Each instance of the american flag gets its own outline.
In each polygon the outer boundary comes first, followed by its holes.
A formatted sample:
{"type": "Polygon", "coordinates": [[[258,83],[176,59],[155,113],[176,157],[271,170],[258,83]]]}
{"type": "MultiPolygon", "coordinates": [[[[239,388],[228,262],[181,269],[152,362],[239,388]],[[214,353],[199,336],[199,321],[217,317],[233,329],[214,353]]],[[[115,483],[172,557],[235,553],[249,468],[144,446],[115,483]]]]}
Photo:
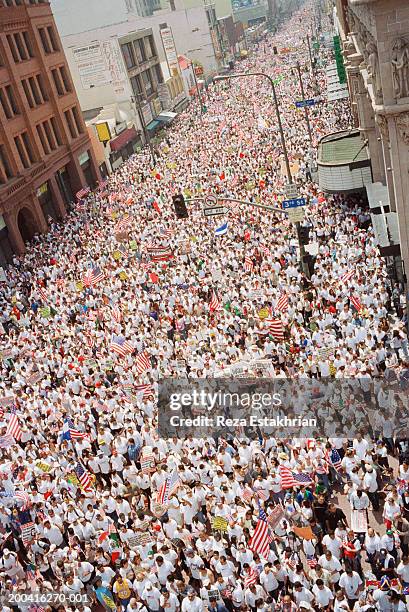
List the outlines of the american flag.
{"type": "Polygon", "coordinates": [[[114,228],[114,233],[116,233],[127,232],[130,228],[132,223],[132,219],[129,215],[125,215],[124,217],[117,222],[114,228]]]}
{"type": "Polygon", "coordinates": [[[308,566],[312,568],[312,569],[315,568],[318,563],[318,560],[312,555],[307,555],[306,561],[308,566]]]}
{"type": "Polygon", "coordinates": [[[160,233],[161,233],[161,237],[162,235],[165,239],[169,239],[173,236],[173,232],[170,230],[166,229],[162,229],[160,233]]]}
{"type": "Polygon", "coordinates": [[[154,262],[168,261],[168,260],[173,258],[174,257],[172,251],[169,247],[151,247],[147,249],[151,257],[151,261],[154,262]]]}
{"type": "Polygon", "coordinates": [[[351,295],[350,298],[349,297],[351,303],[358,313],[359,312],[361,311],[363,307],[362,304],[357,296],[353,295],[351,295]]]}
{"type": "Polygon", "coordinates": [[[92,334],[85,334],[86,338],[86,342],[89,347],[92,348],[93,348],[95,344],[95,340],[92,334]]]}
{"type": "Polygon", "coordinates": [[[47,294],[44,289],[40,284],[38,287],[38,292],[41,298],[44,302],[48,302],[48,298],[47,294]]]}
{"type": "Polygon", "coordinates": [[[108,184],[108,180],[106,179],[104,180],[98,181],[98,186],[100,191],[101,191],[106,188],[108,184]]]}
{"type": "Polygon", "coordinates": [[[259,504],[259,518],[253,535],[249,542],[249,549],[263,556],[267,556],[269,552],[269,547],[271,540],[271,536],[269,526],[268,526],[266,514],[259,504]]]}
{"type": "Polygon", "coordinates": [[[91,483],[92,482],[90,473],[87,471],[85,469],[80,463],[77,463],[74,468],[74,472],[78,479],[83,490],[86,491],[90,491],[92,490],[91,483]]]}
{"type": "Polygon", "coordinates": [[[171,475],[167,477],[165,481],[161,486],[158,492],[157,499],[158,503],[162,504],[166,504],[170,498],[176,491],[180,484],[180,478],[177,470],[175,468],[171,475]]]}
{"type": "Polygon", "coordinates": [[[22,436],[22,432],[18,418],[16,412],[16,408],[14,405],[11,409],[10,415],[5,434],[10,434],[16,441],[20,441],[22,436]]]}
{"type": "Polygon", "coordinates": [[[154,389],[152,384],[144,384],[140,385],[137,385],[134,387],[137,392],[142,392],[143,394],[143,399],[149,399],[150,397],[154,395],[154,389]]]}
{"type": "Polygon", "coordinates": [[[88,186],[86,186],[76,193],[76,198],[79,200],[86,196],[90,191],[90,187],[88,186]]]}
{"type": "Polygon", "coordinates": [[[254,264],[252,258],[249,256],[245,256],[244,263],[244,267],[245,271],[250,272],[253,270],[254,266],[254,264]]]}
{"type": "Polygon", "coordinates": [[[14,437],[10,434],[6,434],[2,436],[0,436],[0,449],[5,448],[7,448],[13,445],[14,441],[14,437]]]}
{"type": "Polygon", "coordinates": [[[27,492],[23,491],[16,491],[14,495],[14,498],[19,501],[23,502],[22,508],[20,509],[24,510],[28,509],[31,505],[31,501],[29,496],[27,492]]]}
{"type": "Polygon", "coordinates": [[[34,564],[32,563],[31,563],[27,565],[25,572],[26,576],[26,579],[29,581],[35,580],[37,573],[37,571],[34,564]]]}
{"type": "Polygon", "coordinates": [[[333,448],[334,449],[329,449],[326,451],[326,455],[325,457],[328,463],[337,471],[341,470],[341,465],[342,461],[338,451],[337,449],[333,448]]]}
{"type": "Polygon", "coordinates": [[[122,357],[124,357],[132,353],[134,349],[131,343],[121,336],[117,336],[113,335],[110,346],[110,350],[115,353],[122,357]]]}
{"type": "Polygon", "coordinates": [[[135,359],[138,373],[140,374],[150,369],[151,367],[151,362],[149,354],[145,351],[144,350],[143,352],[136,355],[135,359]]]}
{"type": "MultiPolygon", "coordinates": [[[[103,273],[99,267],[94,267],[89,270],[88,277],[90,286],[95,286],[105,278],[104,274],[103,273]]],[[[85,285],[85,280],[84,283],[85,285]]]]}
{"type": "Polygon", "coordinates": [[[281,485],[282,489],[287,489],[298,486],[303,485],[309,485],[313,482],[310,477],[306,474],[302,473],[298,473],[291,471],[287,466],[279,465],[279,473],[281,480],[281,485]]]}
{"type": "Polygon", "coordinates": [[[209,304],[210,312],[213,312],[221,310],[221,303],[215,291],[213,289],[211,298],[209,304]]]}
{"type": "Polygon", "coordinates": [[[122,317],[122,313],[118,305],[117,304],[113,304],[112,307],[112,317],[117,323],[121,323],[122,317]]]}
{"type": "Polygon", "coordinates": [[[76,429],[72,420],[69,416],[64,421],[62,436],[62,440],[85,439],[91,439],[88,433],[80,431],[81,430],[76,429]]]}
{"type": "Polygon", "coordinates": [[[339,282],[341,283],[345,283],[351,279],[355,274],[355,270],[352,270],[345,273],[340,277],[339,282]]]}
{"type": "Polygon", "coordinates": [[[243,579],[244,587],[247,588],[257,582],[259,576],[257,570],[254,568],[250,567],[248,571],[243,575],[243,579]]]}
{"type": "Polygon", "coordinates": [[[247,487],[245,487],[242,492],[242,498],[246,501],[251,501],[253,496],[253,491],[247,487]]]}
{"type": "Polygon", "coordinates": [[[284,340],[284,330],[282,321],[279,319],[266,319],[265,321],[267,324],[269,329],[269,333],[272,335],[275,340],[282,341],[284,340]]]}
{"type": "Polygon", "coordinates": [[[264,256],[267,257],[271,254],[270,250],[269,248],[265,246],[261,246],[261,250],[264,256]]]}
{"type": "Polygon", "coordinates": [[[277,311],[281,312],[285,312],[288,310],[289,304],[288,295],[283,291],[280,296],[277,302],[276,307],[277,311]]]}

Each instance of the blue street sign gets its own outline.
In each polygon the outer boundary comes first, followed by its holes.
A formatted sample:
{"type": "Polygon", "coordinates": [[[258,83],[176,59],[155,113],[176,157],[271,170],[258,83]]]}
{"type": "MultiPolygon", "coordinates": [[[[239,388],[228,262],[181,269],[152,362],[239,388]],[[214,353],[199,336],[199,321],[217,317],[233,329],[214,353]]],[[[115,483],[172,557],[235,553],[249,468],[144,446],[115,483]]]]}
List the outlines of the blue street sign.
{"type": "Polygon", "coordinates": [[[282,208],[284,209],[301,207],[306,205],[306,199],[304,198],[296,198],[298,199],[294,199],[284,200],[282,203],[282,208]]]}
{"type": "Polygon", "coordinates": [[[297,108],[301,108],[313,106],[316,104],[316,100],[314,99],[309,99],[307,100],[297,101],[295,104],[297,108]]]}

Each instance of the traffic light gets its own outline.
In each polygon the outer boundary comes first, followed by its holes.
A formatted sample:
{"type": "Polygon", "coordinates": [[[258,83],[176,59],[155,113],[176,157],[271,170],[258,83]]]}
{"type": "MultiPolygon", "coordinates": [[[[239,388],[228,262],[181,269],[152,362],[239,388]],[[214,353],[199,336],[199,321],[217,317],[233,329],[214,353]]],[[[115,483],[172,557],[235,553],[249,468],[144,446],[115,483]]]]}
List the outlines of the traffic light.
{"type": "Polygon", "coordinates": [[[299,226],[298,233],[298,235],[299,241],[301,245],[307,245],[309,242],[309,236],[310,228],[305,226],[299,226]]]}
{"type": "Polygon", "coordinates": [[[183,195],[181,194],[177,194],[172,197],[174,207],[176,215],[178,219],[183,219],[188,218],[188,213],[183,195]]]}
{"type": "Polygon", "coordinates": [[[273,54],[276,55],[278,54],[278,51],[276,46],[273,46],[273,54]]]}

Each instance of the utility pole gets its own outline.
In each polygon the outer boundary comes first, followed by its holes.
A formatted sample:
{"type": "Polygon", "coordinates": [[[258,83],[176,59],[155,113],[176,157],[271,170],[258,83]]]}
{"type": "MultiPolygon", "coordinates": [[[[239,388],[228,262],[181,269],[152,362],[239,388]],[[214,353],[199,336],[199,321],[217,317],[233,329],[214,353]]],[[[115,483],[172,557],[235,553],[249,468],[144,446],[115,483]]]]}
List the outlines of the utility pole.
{"type": "Polygon", "coordinates": [[[307,34],[307,41],[309,53],[309,55],[311,66],[311,70],[312,74],[314,77],[315,79],[315,69],[314,60],[313,60],[309,34],[307,34]]]}
{"type": "Polygon", "coordinates": [[[202,98],[198,83],[194,63],[193,65],[193,60],[190,60],[190,65],[193,71],[194,79],[195,84],[198,97],[200,103],[200,107],[201,115],[203,115],[204,111],[202,98]]]}
{"type": "MultiPolygon", "coordinates": [[[[275,108],[283,153],[285,161],[288,184],[293,184],[293,180],[289,160],[285,137],[282,125],[281,117],[274,81],[270,76],[265,73],[259,72],[253,72],[251,73],[244,73],[228,75],[222,75],[214,77],[214,81],[228,80],[236,78],[244,78],[254,76],[260,76],[268,79],[271,85],[275,108]]],[[[301,226],[300,222],[295,223],[299,245],[301,265],[303,271],[307,278],[310,277],[308,264],[306,260],[306,255],[305,246],[301,238],[300,228],[301,226]]]]}
{"type": "MultiPolygon", "coordinates": [[[[305,101],[305,93],[304,88],[301,71],[300,63],[297,60],[296,67],[299,78],[301,92],[302,100],[305,101]]],[[[304,106],[304,113],[307,126],[308,134],[311,147],[312,145],[312,136],[310,123],[309,118],[309,111],[307,107],[308,106],[304,106]]]]}
{"type": "Polygon", "coordinates": [[[136,113],[140,120],[142,126],[145,139],[145,143],[148,144],[150,151],[153,167],[156,165],[156,157],[153,145],[151,141],[150,135],[146,125],[145,119],[143,113],[140,102],[139,95],[136,94],[130,98],[135,104],[136,113]]]}

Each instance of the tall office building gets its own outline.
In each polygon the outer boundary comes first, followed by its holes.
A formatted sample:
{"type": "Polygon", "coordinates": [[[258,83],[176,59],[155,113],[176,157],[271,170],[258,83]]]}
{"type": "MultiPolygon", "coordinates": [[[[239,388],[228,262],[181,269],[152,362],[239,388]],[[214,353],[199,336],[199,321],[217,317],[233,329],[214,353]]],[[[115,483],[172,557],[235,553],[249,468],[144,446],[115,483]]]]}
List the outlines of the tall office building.
{"type": "Polygon", "coordinates": [[[0,264],[10,259],[13,252],[22,253],[25,249],[25,242],[30,240],[35,234],[47,231],[49,218],[60,219],[65,215],[67,205],[79,190],[87,185],[93,187],[100,177],[61,43],[49,3],[45,0],[0,0],[0,264]]]}

